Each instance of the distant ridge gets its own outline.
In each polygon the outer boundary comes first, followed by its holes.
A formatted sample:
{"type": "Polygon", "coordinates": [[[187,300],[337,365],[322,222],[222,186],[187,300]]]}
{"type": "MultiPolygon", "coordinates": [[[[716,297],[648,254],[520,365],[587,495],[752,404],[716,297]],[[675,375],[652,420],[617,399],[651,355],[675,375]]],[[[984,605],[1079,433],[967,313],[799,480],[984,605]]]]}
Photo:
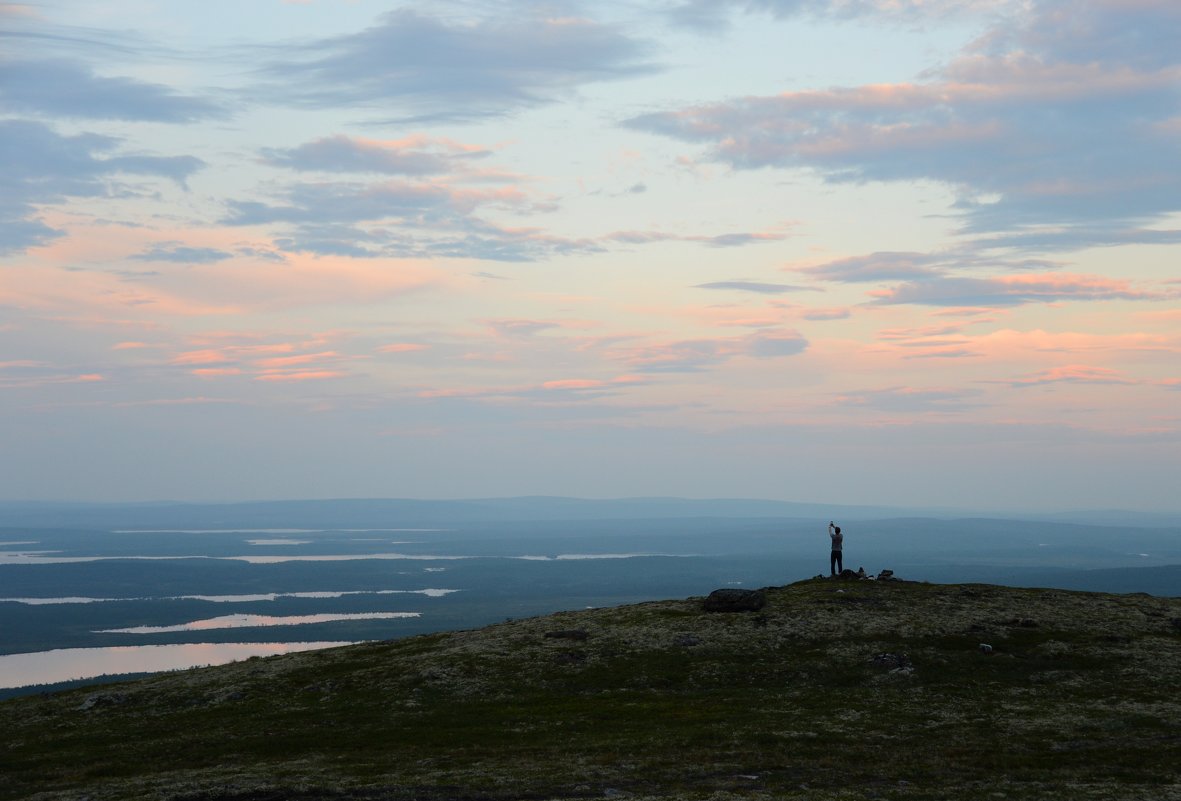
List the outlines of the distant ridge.
{"type": "Polygon", "coordinates": [[[0,526],[105,528],[121,526],[131,528],[174,527],[179,519],[192,528],[241,527],[349,527],[401,525],[442,525],[450,523],[617,519],[752,518],[875,520],[905,518],[932,518],[949,519],[970,517],[1158,527],[1181,526],[1181,514],[1110,511],[1055,513],[974,513],[963,510],[812,503],[756,499],[693,499],[670,497],[595,499],[553,496],[525,496],[517,497],[440,500],[412,499],[331,499],[258,501],[223,503],[155,502],[136,503],[0,502],[0,526]]]}
{"type": "Polygon", "coordinates": [[[393,521],[406,525],[475,522],[713,517],[735,518],[866,519],[937,514],[932,510],[910,510],[876,506],[848,506],[753,499],[690,499],[667,497],[645,497],[614,499],[591,499],[550,496],[442,500],[402,499],[339,499],[262,501],[223,503],[0,503],[0,525],[83,527],[127,526],[136,528],[173,525],[181,518],[194,528],[224,525],[264,527],[300,525],[310,527],[356,526],[387,526],[393,521]]]}

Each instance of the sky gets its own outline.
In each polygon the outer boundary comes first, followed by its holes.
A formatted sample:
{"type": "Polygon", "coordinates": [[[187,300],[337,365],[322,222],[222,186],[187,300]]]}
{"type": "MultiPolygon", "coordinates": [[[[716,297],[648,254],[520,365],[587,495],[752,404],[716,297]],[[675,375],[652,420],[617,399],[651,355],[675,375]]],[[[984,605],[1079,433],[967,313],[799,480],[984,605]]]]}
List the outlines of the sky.
{"type": "Polygon", "coordinates": [[[735,497],[984,510],[1181,509],[1181,25],[1176,0],[603,0],[593,3],[456,2],[62,0],[0,4],[0,499],[122,501],[385,497],[457,498],[519,495],[735,497]]]}

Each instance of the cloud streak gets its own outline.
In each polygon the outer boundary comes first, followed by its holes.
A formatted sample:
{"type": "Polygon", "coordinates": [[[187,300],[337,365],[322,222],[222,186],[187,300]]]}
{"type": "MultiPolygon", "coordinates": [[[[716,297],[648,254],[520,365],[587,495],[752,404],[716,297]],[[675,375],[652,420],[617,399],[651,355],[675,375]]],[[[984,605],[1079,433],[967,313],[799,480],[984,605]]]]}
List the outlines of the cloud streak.
{"type": "Polygon", "coordinates": [[[62,135],[44,123],[28,120],[0,120],[0,254],[18,252],[28,247],[43,244],[62,235],[62,231],[43,223],[38,214],[39,205],[60,203],[75,198],[89,198],[128,194],[131,190],[119,182],[127,176],[143,176],[164,178],[180,184],[206,164],[194,156],[155,156],[119,154],[119,139],[95,134],[62,135]]]}
{"type": "Polygon", "coordinates": [[[386,141],[352,137],[339,134],[315,140],[293,148],[264,148],[262,154],[264,162],[271,165],[302,171],[318,171],[334,173],[373,173],[391,175],[418,176],[448,174],[464,169],[470,161],[490,156],[490,151],[476,146],[466,145],[447,139],[418,135],[398,140],[386,141]]]}
{"type": "Polygon", "coordinates": [[[798,355],[808,349],[808,340],[797,331],[784,329],[763,329],[751,334],[739,337],[688,339],[643,345],[619,350],[613,355],[632,370],[643,373],[695,373],[718,367],[738,357],[744,356],[759,359],[767,359],[798,355]]]}
{"type": "MultiPolygon", "coordinates": [[[[627,126],[705,146],[705,157],[743,170],[769,167],[813,169],[832,182],[936,180],[955,187],[963,230],[969,233],[1017,231],[1030,226],[1057,225],[1078,236],[1093,238],[1096,221],[1125,232],[1136,229],[1128,224],[1158,219],[1181,208],[1175,188],[1181,179],[1181,144],[1170,128],[1181,113],[1181,58],[1173,47],[1143,48],[1181,28],[1181,7],[1151,1],[1117,9],[1105,0],[1089,0],[1071,5],[1068,25],[1057,2],[1032,2],[1017,27],[997,25],[948,64],[911,82],[788,92],[772,96],[748,96],[632,117],[627,126]]],[[[800,4],[782,4],[782,9],[804,10],[800,4]]]]}
{"type": "Polygon", "coordinates": [[[1050,274],[1030,274],[989,278],[943,277],[904,283],[891,288],[869,293],[881,304],[913,304],[962,307],[1012,306],[1033,303],[1048,303],[1061,301],[1160,300],[1168,297],[1163,293],[1137,289],[1127,280],[1077,274],[1054,273],[1050,274]]]}
{"type": "Polygon", "coordinates": [[[171,123],[187,123],[227,117],[228,113],[222,106],[206,98],[179,94],[166,86],[123,77],[100,77],[85,63],[69,59],[0,59],[0,105],[10,112],[44,115],[56,118],[143,121],[171,123]]]}
{"type": "Polygon", "coordinates": [[[302,46],[300,58],[277,61],[266,69],[273,82],[258,93],[310,108],[349,106],[377,110],[401,109],[404,120],[474,120],[552,102],[559,95],[589,83],[615,80],[651,73],[655,68],[648,60],[650,47],[616,27],[586,19],[553,17],[522,8],[510,15],[462,20],[448,20],[405,9],[386,13],[376,25],[358,33],[316,40],[302,46]]]}

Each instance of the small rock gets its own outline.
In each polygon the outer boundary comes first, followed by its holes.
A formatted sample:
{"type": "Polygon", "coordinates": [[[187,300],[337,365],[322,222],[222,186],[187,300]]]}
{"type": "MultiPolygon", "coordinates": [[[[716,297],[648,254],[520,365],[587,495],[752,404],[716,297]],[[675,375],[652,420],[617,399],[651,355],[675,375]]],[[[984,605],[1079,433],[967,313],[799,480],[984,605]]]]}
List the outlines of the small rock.
{"type": "Polygon", "coordinates": [[[86,697],[78,709],[82,711],[88,711],[97,707],[119,705],[128,702],[128,696],[124,693],[95,693],[86,697]]]}
{"type": "Polygon", "coordinates": [[[882,581],[895,580],[893,571],[889,569],[882,569],[877,575],[877,580],[882,581]]]}
{"type": "Polygon", "coordinates": [[[588,639],[590,635],[587,631],[580,629],[572,630],[558,630],[546,632],[544,637],[548,639],[562,639],[580,641],[584,641],[588,639]]]}
{"type": "Polygon", "coordinates": [[[870,661],[874,666],[886,669],[892,672],[902,669],[907,669],[913,673],[913,664],[906,654],[881,653],[872,657],[870,661]]]}
{"type": "Polygon", "coordinates": [[[766,593],[762,590],[750,590],[730,588],[714,590],[704,601],[704,611],[709,612],[729,612],[758,611],[766,605],[766,593]]]}
{"type": "Polygon", "coordinates": [[[994,651],[993,647],[989,644],[984,643],[980,643],[978,647],[982,654],[992,654],[994,651]]]}

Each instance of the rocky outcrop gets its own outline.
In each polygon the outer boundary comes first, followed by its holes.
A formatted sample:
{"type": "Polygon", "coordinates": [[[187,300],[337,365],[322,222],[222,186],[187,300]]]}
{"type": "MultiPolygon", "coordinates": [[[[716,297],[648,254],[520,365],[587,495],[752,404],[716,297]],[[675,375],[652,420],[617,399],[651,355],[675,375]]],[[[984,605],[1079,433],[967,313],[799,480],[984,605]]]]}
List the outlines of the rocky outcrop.
{"type": "Polygon", "coordinates": [[[767,598],[764,590],[750,590],[730,588],[723,588],[711,592],[704,602],[704,611],[709,612],[733,612],[758,611],[766,605],[767,598]]]}

